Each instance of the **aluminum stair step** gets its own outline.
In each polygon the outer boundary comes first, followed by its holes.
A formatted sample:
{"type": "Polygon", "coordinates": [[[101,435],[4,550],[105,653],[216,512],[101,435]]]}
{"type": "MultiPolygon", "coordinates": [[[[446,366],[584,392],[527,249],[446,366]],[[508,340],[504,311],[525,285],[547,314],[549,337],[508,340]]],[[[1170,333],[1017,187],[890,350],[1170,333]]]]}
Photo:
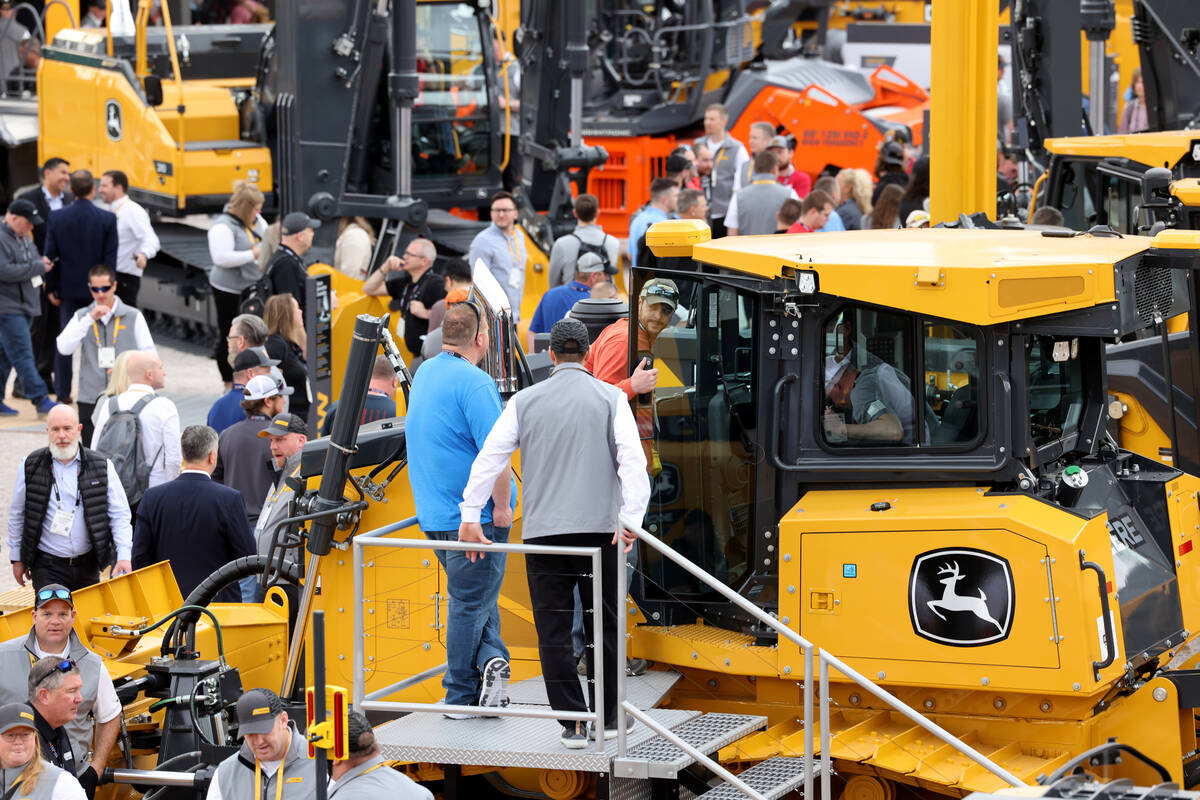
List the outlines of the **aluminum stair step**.
{"type": "MultiPolygon", "coordinates": [[[[757,764],[739,774],[738,777],[768,800],[775,800],[798,788],[804,782],[804,759],[797,757],[772,757],[757,764]]],[[[696,800],[746,800],[745,795],[736,787],[725,783],[699,796],[696,800]]]]}
{"type": "MultiPolygon", "coordinates": [[[[707,756],[753,732],[765,728],[767,723],[766,716],[712,713],[706,713],[675,727],[670,731],[707,756]]],[[[657,736],[629,749],[626,761],[618,759],[614,766],[614,774],[620,777],[676,778],[679,771],[694,763],[694,759],[668,740],[657,736]],[[641,767],[644,762],[645,768],[643,775],[641,767]]]]}

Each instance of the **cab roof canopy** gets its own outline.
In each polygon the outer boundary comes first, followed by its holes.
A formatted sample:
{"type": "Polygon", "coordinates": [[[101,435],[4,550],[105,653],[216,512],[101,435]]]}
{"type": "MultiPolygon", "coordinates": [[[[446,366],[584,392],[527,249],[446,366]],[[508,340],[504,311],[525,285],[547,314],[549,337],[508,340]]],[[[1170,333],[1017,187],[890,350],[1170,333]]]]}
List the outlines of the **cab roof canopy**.
{"type": "MultiPolygon", "coordinates": [[[[1034,230],[907,229],[808,234],[730,237],[714,241],[697,241],[695,226],[704,224],[682,220],[655,224],[647,241],[656,254],[685,255],[673,242],[691,238],[690,254],[694,260],[765,279],[791,278],[794,269],[817,272],[817,292],[978,325],[994,325],[1103,306],[1110,313],[1119,295],[1133,301],[1132,283],[1140,258],[1135,258],[1152,247],[1152,240],[1145,237],[1093,236],[1051,237],[1034,230]]],[[[1172,276],[1164,272],[1169,307],[1172,276]]]]}
{"type": "Polygon", "coordinates": [[[1045,141],[1046,150],[1057,155],[1125,159],[1152,167],[1171,168],[1192,151],[1193,143],[1200,142],[1200,130],[1178,130],[1157,132],[1052,138],[1045,141]]]}

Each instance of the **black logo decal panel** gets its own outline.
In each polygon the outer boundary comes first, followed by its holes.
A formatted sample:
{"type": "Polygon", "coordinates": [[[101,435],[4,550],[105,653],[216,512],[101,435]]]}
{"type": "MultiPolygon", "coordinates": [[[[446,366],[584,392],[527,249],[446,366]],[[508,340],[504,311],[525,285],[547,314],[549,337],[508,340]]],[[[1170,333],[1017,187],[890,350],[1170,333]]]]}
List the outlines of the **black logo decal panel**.
{"type": "Polygon", "coordinates": [[[1006,559],[988,552],[969,548],[944,548],[923,553],[914,559],[909,582],[909,612],[915,633],[926,639],[951,646],[974,647],[998,642],[1007,638],[1011,629],[1015,600],[1011,566],[1006,559]]]}

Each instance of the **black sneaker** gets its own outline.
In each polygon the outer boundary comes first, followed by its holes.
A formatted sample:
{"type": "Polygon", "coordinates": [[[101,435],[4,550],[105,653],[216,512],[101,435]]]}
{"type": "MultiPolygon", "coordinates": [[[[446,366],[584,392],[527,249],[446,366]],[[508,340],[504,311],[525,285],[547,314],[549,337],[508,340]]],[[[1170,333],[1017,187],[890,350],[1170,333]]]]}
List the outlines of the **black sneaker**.
{"type": "Polygon", "coordinates": [[[626,670],[627,676],[641,676],[648,670],[649,662],[645,659],[637,658],[627,659],[626,670]]]}
{"type": "MultiPolygon", "coordinates": [[[[615,726],[611,728],[606,727],[604,731],[604,737],[605,741],[617,738],[618,734],[618,730],[615,726]]],[[[632,731],[636,723],[633,716],[626,714],[626,734],[632,731]]],[[[588,728],[588,736],[591,740],[595,738],[595,727],[594,723],[589,723],[588,728]]]]}
{"type": "Polygon", "coordinates": [[[585,723],[578,721],[568,725],[564,725],[562,731],[561,741],[564,747],[568,749],[582,749],[588,746],[588,738],[585,732],[585,723]]]}
{"type": "Polygon", "coordinates": [[[509,706],[508,685],[511,672],[509,662],[502,657],[494,657],[486,662],[483,671],[481,688],[478,706],[504,707],[509,706]]]}

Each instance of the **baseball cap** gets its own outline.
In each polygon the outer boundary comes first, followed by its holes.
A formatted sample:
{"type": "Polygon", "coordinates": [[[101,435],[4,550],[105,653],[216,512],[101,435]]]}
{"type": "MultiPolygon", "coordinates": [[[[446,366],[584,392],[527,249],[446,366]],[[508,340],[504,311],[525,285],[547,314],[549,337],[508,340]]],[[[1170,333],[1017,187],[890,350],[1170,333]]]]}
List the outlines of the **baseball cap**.
{"type": "Polygon", "coordinates": [[[672,155],[667,158],[664,166],[666,173],[680,173],[690,168],[691,164],[685,156],[681,155],[672,155]]]}
{"type": "Polygon", "coordinates": [[[555,323],[552,327],[550,333],[550,349],[558,353],[584,353],[589,349],[590,341],[586,326],[579,320],[571,318],[565,318],[555,323]]]}
{"type": "Polygon", "coordinates": [[[35,593],[35,609],[39,609],[46,604],[54,600],[61,600],[73,607],[73,602],[70,590],[66,587],[60,584],[48,584],[35,593]]]}
{"type": "Polygon", "coordinates": [[[896,141],[890,141],[885,144],[882,152],[884,164],[904,166],[904,146],[900,143],[896,141]]]}
{"type": "Polygon", "coordinates": [[[361,711],[351,708],[348,712],[348,723],[347,727],[348,739],[348,752],[352,757],[371,752],[374,746],[373,736],[364,739],[364,734],[372,734],[373,730],[366,716],[361,711]],[[363,747],[367,742],[369,746],[363,747]]]}
{"type": "Polygon", "coordinates": [[[679,293],[676,285],[671,279],[656,278],[648,281],[642,287],[639,297],[649,303],[659,303],[668,305],[672,311],[677,307],[679,293]]]}
{"type": "Polygon", "coordinates": [[[265,689],[253,689],[244,693],[238,701],[236,707],[239,735],[268,733],[273,729],[276,719],[284,709],[281,699],[272,691],[265,689]]]}
{"type": "Polygon", "coordinates": [[[775,148],[788,149],[788,144],[785,137],[777,135],[771,139],[768,145],[768,149],[775,148]]]}
{"type": "Polygon", "coordinates": [[[320,227],[320,221],[309,217],[305,214],[301,212],[292,212],[285,216],[281,224],[280,230],[282,235],[294,235],[308,228],[316,229],[320,227]]]}
{"type": "Polygon", "coordinates": [[[283,436],[293,432],[307,436],[308,432],[307,425],[299,416],[289,413],[282,413],[275,416],[269,425],[258,433],[259,438],[270,436],[283,436]]]}
{"type": "Polygon", "coordinates": [[[43,224],[44,220],[38,213],[37,209],[33,202],[27,199],[19,198],[10,203],[8,207],[8,211],[27,220],[32,224],[37,225],[43,224]]]}
{"type": "Polygon", "coordinates": [[[10,703],[0,706],[0,734],[6,733],[13,729],[20,727],[30,728],[36,732],[36,726],[32,709],[25,703],[10,703]]]}
{"type": "Polygon", "coordinates": [[[928,227],[930,219],[928,212],[921,209],[916,209],[909,213],[906,219],[905,228],[915,228],[928,227]]]}
{"type": "Polygon", "coordinates": [[[259,400],[279,395],[289,395],[293,394],[293,389],[267,375],[258,375],[248,381],[243,391],[245,400],[259,400]]]}
{"type": "Polygon", "coordinates": [[[246,348],[237,354],[233,363],[233,370],[236,372],[256,367],[269,367],[276,366],[281,362],[270,358],[263,352],[256,348],[246,348]]]}
{"type": "Polygon", "coordinates": [[[576,271],[586,273],[603,272],[605,267],[603,259],[597,254],[593,252],[586,252],[578,258],[576,265],[576,271]]]}

